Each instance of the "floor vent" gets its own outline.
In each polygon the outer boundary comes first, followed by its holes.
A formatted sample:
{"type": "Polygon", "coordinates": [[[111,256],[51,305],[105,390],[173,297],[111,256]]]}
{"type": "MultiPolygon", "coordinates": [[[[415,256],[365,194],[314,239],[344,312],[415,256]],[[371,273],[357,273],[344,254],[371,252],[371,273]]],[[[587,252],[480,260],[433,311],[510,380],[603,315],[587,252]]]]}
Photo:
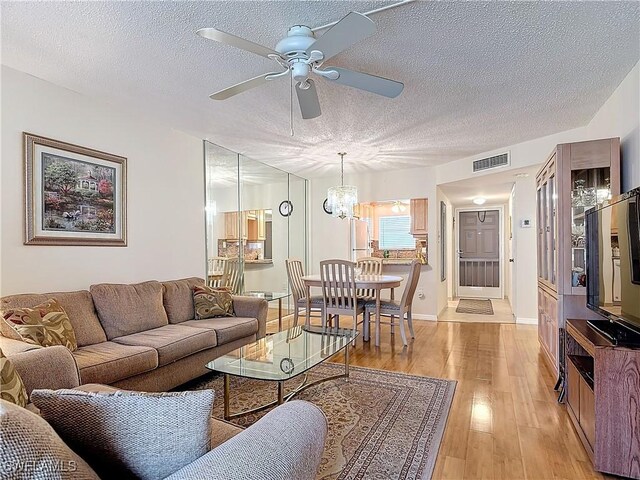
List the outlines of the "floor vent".
{"type": "Polygon", "coordinates": [[[499,167],[506,166],[510,164],[510,160],[509,153],[505,153],[503,154],[497,155],[473,161],[473,173],[485,170],[499,167]]]}

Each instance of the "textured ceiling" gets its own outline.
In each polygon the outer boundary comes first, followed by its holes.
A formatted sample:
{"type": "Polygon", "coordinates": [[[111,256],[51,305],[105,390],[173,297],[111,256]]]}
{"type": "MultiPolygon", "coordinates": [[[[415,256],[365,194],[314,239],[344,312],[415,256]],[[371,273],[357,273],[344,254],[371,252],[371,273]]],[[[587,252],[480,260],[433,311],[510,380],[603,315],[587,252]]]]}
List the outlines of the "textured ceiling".
{"type": "Polygon", "coordinates": [[[81,93],[141,111],[159,121],[273,165],[306,176],[334,174],[338,167],[337,151],[348,151],[346,171],[364,171],[438,164],[586,124],[639,59],[639,2],[417,2],[372,16],[378,32],[328,62],[405,82],[405,90],[396,100],[317,80],[323,116],[303,122],[295,105],[295,137],[289,136],[289,86],[286,80],[270,83],[220,103],[207,98],[212,92],[273,69],[274,64],[268,59],[199,37],[194,32],[201,27],[215,27],[271,47],[275,45],[291,25],[301,23],[314,27],[340,18],[351,10],[366,11],[391,2],[362,1],[106,2],[2,2],[2,63],[81,93]]]}

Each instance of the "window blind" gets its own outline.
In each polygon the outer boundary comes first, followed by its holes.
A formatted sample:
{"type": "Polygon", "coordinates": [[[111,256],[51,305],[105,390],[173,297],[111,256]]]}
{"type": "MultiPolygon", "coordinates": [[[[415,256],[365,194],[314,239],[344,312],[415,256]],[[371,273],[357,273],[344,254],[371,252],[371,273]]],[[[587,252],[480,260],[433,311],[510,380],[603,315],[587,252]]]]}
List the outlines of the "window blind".
{"type": "Polygon", "coordinates": [[[410,234],[411,216],[385,216],[379,218],[379,248],[384,249],[411,249],[415,248],[415,238],[410,234]]]}

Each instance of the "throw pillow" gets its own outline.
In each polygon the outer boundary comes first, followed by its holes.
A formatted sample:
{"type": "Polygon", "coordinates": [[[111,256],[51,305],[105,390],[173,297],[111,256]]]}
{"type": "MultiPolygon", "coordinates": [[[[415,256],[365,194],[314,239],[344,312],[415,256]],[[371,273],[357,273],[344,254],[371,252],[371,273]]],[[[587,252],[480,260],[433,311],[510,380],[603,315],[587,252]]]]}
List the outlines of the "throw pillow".
{"type": "Polygon", "coordinates": [[[21,480],[100,480],[95,472],[74,452],[65,444],[50,425],[42,418],[36,414],[4,400],[0,400],[0,432],[2,432],[2,448],[0,448],[0,477],[21,480]]]}
{"type": "Polygon", "coordinates": [[[195,286],[193,289],[194,307],[195,313],[195,319],[202,319],[218,317],[226,317],[234,315],[232,294],[227,289],[213,288],[206,286],[195,286]]]}
{"type": "Polygon", "coordinates": [[[9,360],[4,355],[0,348],[0,398],[24,408],[28,402],[28,397],[25,386],[22,379],[9,360]]]}
{"type": "Polygon", "coordinates": [[[164,478],[207,453],[210,443],[210,421],[214,397],[213,390],[171,393],[113,392],[86,392],[75,390],[34,390],[31,395],[32,402],[40,409],[40,414],[47,420],[70,447],[79,454],[104,478],[135,478],[152,480],[164,478]]]}
{"type": "Polygon", "coordinates": [[[4,310],[1,315],[4,321],[3,335],[32,344],[39,345],[44,347],[58,345],[62,345],[74,352],[77,348],[77,342],[72,325],[65,311],[55,299],[51,299],[32,308],[20,308],[4,310]]]}

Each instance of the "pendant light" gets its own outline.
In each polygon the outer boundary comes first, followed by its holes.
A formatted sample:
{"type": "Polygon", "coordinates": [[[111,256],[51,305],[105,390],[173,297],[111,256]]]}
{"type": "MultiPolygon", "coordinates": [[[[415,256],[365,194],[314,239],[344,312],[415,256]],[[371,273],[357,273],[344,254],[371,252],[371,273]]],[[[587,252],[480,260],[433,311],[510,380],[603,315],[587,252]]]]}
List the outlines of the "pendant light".
{"type": "Polygon", "coordinates": [[[327,200],[328,205],[332,212],[332,216],[337,217],[342,219],[346,218],[350,219],[354,217],[354,207],[357,203],[357,188],[354,186],[344,185],[344,157],[346,153],[342,152],[337,154],[341,157],[341,182],[340,186],[330,187],[328,190],[327,200]]]}

